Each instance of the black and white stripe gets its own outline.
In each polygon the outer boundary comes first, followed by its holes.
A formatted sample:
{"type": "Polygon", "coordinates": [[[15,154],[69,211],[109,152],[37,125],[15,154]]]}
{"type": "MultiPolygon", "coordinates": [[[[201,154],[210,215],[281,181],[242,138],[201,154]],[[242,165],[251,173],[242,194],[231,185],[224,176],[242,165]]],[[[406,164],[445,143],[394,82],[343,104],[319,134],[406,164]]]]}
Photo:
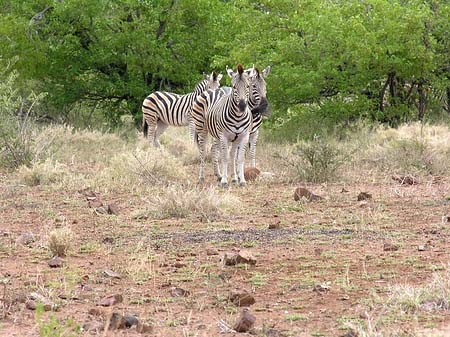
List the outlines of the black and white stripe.
{"type": "MultiPolygon", "coordinates": [[[[173,93],[157,91],[149,95],[143,102],[142,108],[143,114],[143,130],[144,136],[149,138],[150,142],[156,147],[160,147],[159,138],[169,125],[174,126],[184,126],[188,125],[191,117],[192,107],[194,101],[196,97],[206,90],[211,89],[217,89],[219,86],[219,82],[222,77],[221,73],[218,75],[214,72],[210,75],[206,75],[205,79],[197,84],[193,92],[185,95],[181,95],[173,93]]],[[[194,133],[194,129],[190,127],[190,137],[193,141],[194,133]]]]}
{"type": "Polygon", "coordinates": [[[225,89],[209,90],[198,96],[195,101],[193,107],[192,118],[195,124],[196,138],[200,154],[200,170],[199,177],[200,181],[204,181],[205,155],[205,144],[208,133],[216,140],[216,144],[220,144],[220,149],[222,160],[222,169],[221,186],[227,186],[228,182],[227,174],[228,158],[228,145],[232,142],[231,155],[232,155],[233,175],[232,180],[237,182],[237,178],[235,174],[235,159],[236,149],[239,148],[237,156],[238,164],[238,177],[241,185],[245,185],[244,170],[244,163],[245,147],[249,139],[249,134],[252,127],[252,115],[248,107],[248,103],[250,87],[250,78],[253,74],[244,72],[242,65],[238,65],[238,69],[237,73],[227,68],[227,73],[232,79],[232,84],[231,93],[227,94],[225,89]]]}

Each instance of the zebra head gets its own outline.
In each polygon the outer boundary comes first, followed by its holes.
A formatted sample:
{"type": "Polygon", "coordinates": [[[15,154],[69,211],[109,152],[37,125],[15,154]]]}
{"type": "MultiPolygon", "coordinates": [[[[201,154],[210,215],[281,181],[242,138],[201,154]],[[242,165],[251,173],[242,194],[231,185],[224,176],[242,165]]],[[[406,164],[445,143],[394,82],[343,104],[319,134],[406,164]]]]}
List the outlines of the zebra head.
{"type": "Polygon", "coordinates": [[[252,68],[245,70],[249,75],[253,69],[254,76],[250,76],[250,84],[251,86],[250,91],[249,102],[249,106],[253,114],[259,114],[268,115],[268,106],[269,104],[266,95],[266,83],[265,79],[269,74],[272,67],[268,66],[261,73],[258,68],[252,68]]]}
{"type": "Polygon", "coordinates": [[[250,76],[254,76],[253,69],[248,73],[244,72],[243,66],[240,63],[238,66],[237,72],[227,68],[227,72],[231,79],[231,86],[232,84],[231,93],[232,101],[234,106],[238,107],[239,112],[240,114],[244,113],[247,107],[249,97],[250,87],[250,76]]]}
{"type": "Polygon", "coordinates": [[[205,79],[209,82],[207,82],[205,91],[208,90],[215,90],[219,88],[220,86],[220,80],[221,80],[223,75],[222,74],[218,74],[214,71],[209,75],[205,75],[205,79]]]}

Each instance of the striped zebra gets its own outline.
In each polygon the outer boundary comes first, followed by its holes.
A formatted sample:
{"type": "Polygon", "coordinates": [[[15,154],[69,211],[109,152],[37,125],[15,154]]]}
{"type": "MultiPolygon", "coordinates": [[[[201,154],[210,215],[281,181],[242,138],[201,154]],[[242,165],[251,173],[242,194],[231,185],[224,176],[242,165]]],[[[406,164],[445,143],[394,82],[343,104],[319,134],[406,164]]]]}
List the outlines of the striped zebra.
{"type": "Polygon", "coordinates": [[[197,84],[193,92],[188,94],[182,95],[166,92],[157,91],[146,97],[142,104],[143,118],[143,130],[144,136],[148,138],[155,147],[160,147],[159,138],[169,125],[176,126],[183,126],[190,125],[189,130],[190,138],[193,143],[194,139],[194,131],[193,124],[189,123],[191,116],[192,106],[196,97],[206,90],[219,88],[219,83],[222,77],[222,74],[217,75],[214,71],[211,75],[205,75],[203,80],[197,84]]]}
{"type": "MultiPolygon", "coordinates": [[[[254,76],[250,76],[250,92],[248,105],[252,113],[253,123],[249,138],[250,167],[256,167],[256,160],[255,156],[257,139],[259,134],[259,129],[262,123],[264,116],[268,116],[268,102],[266,96],[266,83],[265,79],[269,74],[271,70],[271,66],[267,66],[261,73],[258,68],[251,68],[244,71],[248,74],[253,71],[254,76]]],[[[221,176],[219,169],[218,159],[218,144],[216,139],[211,148],[214,169],[214,173],[220,180],[221,176]]],[[[222,89],[226,89],[228,87],[222,87],[222,89]]]]}
{"type": "Polygon", "coordinates": [[[235,160],[236,148],[239,147],[238,158],[238,176],[241,187],[245,185],[244,170],[244,165],[245,147],[249,139],[249,135],[252,125],[252,115],[248,107],[248,103],[250,87],[250,77],[254,75],[251,70],[248,74],[239,63],[237,73],[230,69],[226,69],[228,74],[232,80],[231,94],[227,94],[227,89],[209,90],[203,93],[196,98],[193,107],[192,118],[195,124],[196,139],[200,155],[200,167],[199,178],[202,183],[204,181],[205,159],[205,141],[206,143],[208,132],[220,146],[220,150],[222,157],[222,170],[223,174],[221,178],[220,185],[225,188],[228,184],[227,170],[228,162],[228,146],[231,141],[232,145],[231,152],[232,156],[231,160],[233,167],[233,174],[232,181],[237,182],[235,174],[235,160]]]}

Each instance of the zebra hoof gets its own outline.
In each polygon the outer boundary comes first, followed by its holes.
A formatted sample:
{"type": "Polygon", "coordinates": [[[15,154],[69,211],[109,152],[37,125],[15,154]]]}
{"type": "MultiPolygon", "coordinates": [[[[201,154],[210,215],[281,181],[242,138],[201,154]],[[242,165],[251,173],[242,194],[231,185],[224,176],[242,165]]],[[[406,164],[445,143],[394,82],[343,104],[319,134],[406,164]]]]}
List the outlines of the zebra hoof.
{"type": "Polygon", "coordinates": [[[237,185],[238,184],[238,180],[236,179],[232,179],[231,183],[237,185]]]}
{"type": "Polygon", "coordinates": [[[241,187],[245,187],[246,186],[246,182],[244,181],[242,182],[240,182],[239,185],[241,187]]]}
{"type": "Polygon", "coordinates": [[[217,181],[220,182],[222,179],[222,177],[220,176],[215,176],[217,177],[217,181]]]}
{"type": "Polygon", "coordinates": [[[199,184],[202,185],[205,183],[205,178],[199,178],[199,184]]]}
{"type": "Polygon", "coordinates": [[[228,183],[224,182],[226,183],[221,182],[219,185],[220,187],[226,189],[224,188],[228,188],[228,183]]]}

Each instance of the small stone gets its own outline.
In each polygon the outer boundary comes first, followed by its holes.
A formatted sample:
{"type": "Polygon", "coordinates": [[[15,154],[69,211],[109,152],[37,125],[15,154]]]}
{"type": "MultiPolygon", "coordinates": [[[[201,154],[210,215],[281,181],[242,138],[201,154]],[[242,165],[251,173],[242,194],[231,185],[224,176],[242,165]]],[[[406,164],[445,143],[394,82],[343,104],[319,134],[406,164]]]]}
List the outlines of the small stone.
{"type": "Polygon", "coordinates": [[[341,193],[347,193],[350,191],[348,190],[347,190],[344,186],[341,190],[341,193]]]}
{"type": "Polygon", "coordinates": [[[107,213],[113,215],[118,215],[119,213],[119,212],[118,208],[116,204],[109,204],[107,208],[107,213]]]}
{"type": "Polygon", "coordinates": [[[29,302],[28,307],[26,303],[26,307],[31,310],[36,310],[35,309],[38,304],[42,304],[44,308],[45,311],[55,310],[57,309],[57,305],[45,297],[35,292],[33,292],[29,294],[27,303],[28,302],[29,302]],[[33,309],[33,305],[34,307],[34,309],[33,309]],[[34,305],[33,304],[34,301],[34,305]]]}
{"type": "Polygon", "coordinates": [[[174,287],[170,290],[170,294],[174,297],[185,297],[189,296],[190,292],[186,290],[179,287],[174,287]]]}
{"type": "Polygon", "coordinates": [[[56,256],[57,257],[54,257],[48,261],[48,264],[50,268],[60,268],[63,264],[64,260],[60,257],[56,256]]]}
{"type": "Polygon", "coordinates": [[[303,199],[307,201],[311,201],[322,200],[323,198],[319,196],[314,194],[307,189],[303,187],[297,187],[294,193],[294,200],[297,201],[303,199]]]}
{"type": "Polygon", "coordinates": [[[392,178],[394,180],[400,182],[401,185],[415,185],[419,183],[417,179],[414,177],[410,175],[403,176],[401,175],[393,175],[392,178]]]}
{"type": "Polygon", "coordinates": [[[120,314],[116,312],[113,312],[111,315],[110,319],[109,328],[111,330],[121,329],[125,329],[126,327],[126,321],[123,315],[120,314]]]}
{"type": "Polygon", "coordinates": [[[246,181],[253,181],[257,179],[257,178],[261,173],[261,171],[255,167],[249,167],[244,169],[244,177],[246,181]]]}
{"type": "Polygon", "coordinates": [[[174,264],[174,267],[178,269],[179,268],[187,267],[186,266],[186,264],[182,262],[178,261],[177,260],[174,264]]]}
{"type": "Polygon", "coordinates": [[[103,203],[98,199],[94,198],[96,199],[90,200],[88,201],[88,205],[90,208],[94,208],[95,209],[101,207],[103,207],[103,203]]]}
{"type": "Polygon", "coordinates": [[[220,272],[222,273],[219,273],[218,277],[223,281],[226,282],[232,278],[232,276],[228,273],[224,272],[220,272]]]}
{"type": "Polygon", "coordinates": [[[399,246],[395,244],[389,243],[384,243],[383,248],[384,251],[395,251],[399,250],[399,246]]]}
{"type": "Polygon", "coordinates": [[[423,245],[419,245],[418,247],[418,251],[425,251],[425,246],[423,245]]]}
{"type": "Polygon", "coordinates": [[[120,279],[123,277],[120,274],[111,270],[104,270],[103,273],[104,276],[112,278],[120,279]]]}
{"type": "Polygon", "coordinates": [[[137,332],[140,333],[153,333],[153,326],[143,323],[139,321],[137,324],[136,329],[137,332]]]}
{"type": "Polygon", "coordinates": [[[357,196],[357,200],[360,201],[362,201],[372,199],[372,195],[366,192],[362,192],[357,196]]]}
{"type": "Polygon", "coordinates": [[[248,332],[253,326],[256,320],[256,317],[252,314],[248,308],[244,308],[241,312],[240,316],[236,322],[233,327],[233,331],[234,330],[238,332],[248,332]]]}
{"type": "Polygon", "coordinates": [[[239,251],[237,259],[237,264],[241,263],[253,265],[256,265],[257,260],[256,259],[250,252],[246,250],[241,250],[243,251],[239,251]]]}
{"type": "Polygon", "coordinates": [[[103,316],[103,318],[106,314],[106,312],[100,308],[91,308],[88,312],[89,315],[96,316],[103,316]]]}
{"type": "Polygon", "coordinates": [[[325,283],[323,284],[317,284],[313,287],[313,291],[316,292],[320,293],[329,291],[330,289],[330,288],[329,284],[325,283]]]}
{"type": "Polygon", "coordinates": [[[234,252],[228,252],[224,254],[224,256],[223,260],[225,265],[228,266],[236,265],[237,263],[238,254],[234,252]]]}
{"type": "Polygon", "coordinates": [[[108,214],[108,212],[106,208],[102,206],[95,208],[95,212],[98,214],[108,214]]]}
{"type": "Polygon", "coordinates": [[[83,331],[90,332],[97,332],[97,333],[104,330],[104,323],[99,321],[90,321],[92,322],[85,323],[82,327],[83,331]]]}
{"type": "Polygon", "coordinates": [[[281,227],[281,221],[277,221],[279,222],[269,224],[268,229],[272,229],[270,230],[276,229],[280,229],[281,227]]]}
{"type": "Polygon", "coordinates": [[[125,326],[127,328],[129,328],[135,325],[138,326],[136,325],[140,322],[139,321],[138,317],[134,315],[126,314],[125,316],[124,314],[125,326]]]}
{"type": "Polygon", "coordinates": [[[32,243],[36,241],[36,237],[31,233],[22,233],[16,240],[16,244],[27,246],[31,245],[32,243]]]}
{"type": "Polygon", "coordinates": [[[105,297],[98,302],[97,303],[98,306],[111,306],[123,302],[123,296],[120,294],[114,294],[105,297]]]}
{"type": "Polygon", "coordinates": [[[35,301],[31,300],[27,300],[25,303],[25,307],[30,310],[36,310],[37,305],[35,301]]]}
{"type": "Polygon", "coordinates": [[[110,237],[105,237],[102,241],[102,243],[107,244],[113,244],[114,242],[114,238],[110,237]]]}
{"type": "Polygon", "coordinates": [[[212,248],[208,248],[207,250],[206,248],[206,255],[209,256],[217,255],[219,254],[217,250],[212,248]]]}
{"type": "Polygon", "coordinates": [[[237,306],[241,306],[241,307],[253,305],[256,302],[255,299],[247,290],[243,289],[238,289],[240,290],[232,290],[227,299],[237,306]]]}

